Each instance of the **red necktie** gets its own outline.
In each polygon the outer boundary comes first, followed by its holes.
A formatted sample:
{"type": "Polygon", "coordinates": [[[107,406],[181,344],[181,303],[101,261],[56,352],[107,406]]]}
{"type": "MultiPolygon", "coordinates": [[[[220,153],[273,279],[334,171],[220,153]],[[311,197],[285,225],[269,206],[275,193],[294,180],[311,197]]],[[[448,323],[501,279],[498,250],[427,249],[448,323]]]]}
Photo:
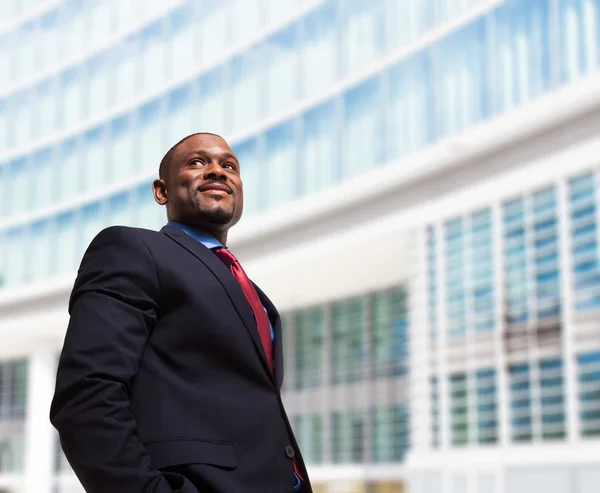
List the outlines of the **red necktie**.
{"type": "Polygon", "coordinates": [[[253,312],[265,353],[269,364],[269,368],[273,371],[273,355],[270,323],[268,317],[252,283],[244,271],[236,257],[228,250],[224,248],[220,248],[213,251],[229,269],[240,285],[249,304],[253,312]]]}
{"type": "MultiPolygon", "coordinates": [[[[252,309],[258,328],[259,333],[267,358],[269,364],[269,368],[273,371],[273,356],[270,324],[268,317],[252,283],[236,258],[230,251],[224,248],[220,248],[213,251],[229,269],[240,285],[252,309]]],[[[296,461],[294,457],[294,470],[299,479],[303,481],[302,477],[299,471],[296,461]]]]}

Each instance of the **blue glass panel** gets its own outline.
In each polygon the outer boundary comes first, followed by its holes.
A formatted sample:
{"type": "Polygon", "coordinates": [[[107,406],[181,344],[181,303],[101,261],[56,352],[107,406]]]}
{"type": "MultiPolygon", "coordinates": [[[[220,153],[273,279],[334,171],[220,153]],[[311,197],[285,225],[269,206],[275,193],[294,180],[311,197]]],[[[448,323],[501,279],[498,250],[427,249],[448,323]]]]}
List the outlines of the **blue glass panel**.
{"type": "Polygon", "coordinates": [[[303,94],[308,95],[313,93],[332,83],[337,78],[339,71],[339,61],[336,24],[336,15],[335,2],[331,0],[304,18],[302,30],[303,36],[301,49],[302,57],[302,88],[303,94]]]}
{"type": "Polygon", "coordinates": [[[53,203],[56,198],[55,178],[58,171],[58,165],[54,148],[45,148],[38,152],[31,158],[32,194],[32,206],[35,208],[44,207],[53,203]]]}
{"type": "Polygon", "coordinates": [[[9,122],[8,113],[8,109],[5,101],[0,100],[0,154],[8,147],[9,136],[8,135],[9,129],[8,120],[9,122]]]}
{"type": "Polygon", "coordinates": [[[29,210],[31,204],[30,195],[31,191],[30,180],[30,171],[28,163],[25,158],[19,158],[8,165],[8,184],[6,191],[7,198],[5,203],[11,215],[23,214],[29,210]]]}
{"type": "Polygon", "coordinates": [[[168,56],[166,52],[166,46],[164,42],[164,24],[161,20],[146,28],[140,35],[140,44],[139,69],[141,85],[140,89],[144,92],[155,90],[167,79],[167,72],[166,68],[168,56]]]}
{"type": "Polygon", "coordinates": [[[248,216],[260,210],[262,203],[261,199],[265,192],[264,188],[265,184],[263,178],[265,175],[261,167],[262,160],[259,151],[258,139],[252,139],[234,146],[233,149],[238,158],[240,164],[241,174],[244,186],[244,215],[248,216]]]}
{"type": "MultiPolygon", "coordinates": [[[[121,42],[109,55],[115,65],[114,96],[115,104],[120,105],[124,105],[129,103],[139,94],[140,80],[142,75],[136,68],[136,62],[138,58],[138,37],[131,36],[121,42]]],[[[120,2],[121,4],[130,2],[120,2]]]]}
{"type": "Polygon", "coordinates": [[[134,221],[133,216],[134,211],[132,209],[131,192],[124,192],[114,196],[109,199],[108,204],[107,216],[108,225],[113,225],[132,226],[134,221]]]}
{"type": "Polygon", "coordinates": [[[39,51],[40,68],[44,69],[57,66],[61,62],[60,43],[56,41],[60,38],[60,32],[61,26],[59,20],[59,11],[56,9],[52,9],[40,19],[39,26],[39,42],[37,46],[39,51]]]}
{"type": "Polygon", "coordinates": [[[264,62],[263,58],[264,50],[262,45],[258,45],[245,52],[239,56],[233,59],[231,66],[232,100],[232,123],[234,131],[239,131],[255,124],[261,115],[261,75],[263,71],[264,62]]]}
{"type": "Polygon", "coordinates": [[[267,203],[269,207],[274,207],[282,205],[296,196],[298,183],[297,174],[298,169],[297,164],[297,148],[295,144],[294,126],[295,122],[293,121],[282,125],[268,132],[266,136],[266,169],[264,175],[267,181],[267,203]]]}
{"type": "Polygon", "coordinates": [[[262,15],[264,3],[263,0],[234,0],[234,5],[232,9],[233,21],[233,32],[235,44],[237,45],[247,40],[255,34],[263,23],[262,15]]]}
{"type": "Polygon", "coordinates": [[[106,225],[105,218],[105,211],[101,202],[96,202],[85,207],[81,212],[81,246],[85,251],[93,239],[106,225]]]}
{"type": "Polygon", "coordinates": [[[83,137],[82,147],[83,155],[83,190],[89,191],[103,187],[107,181],[108,177],[107,168],[107,161],[106,157],[107,151],[104,132],[104,127],[96,127],[86,133],[83,137]]]}
{"type": "Polygon", "coordinates": [[[342,174],[346,178],[365,172],[369,168],[381,164],[385,154],[385,148],[383,138],[383,119],[381,101],[380,82],[379,78],[374,78],[347,92],[344,97],[344,155],[342,174]]]}
{"type": "Polygon", "coordinates": [[[339,124],[336,118],[336,109],[335,102],[329,102],[310,111],[304,116],[303,127],[304,128],[302,150],[302,193],[311,193],[333,184],[340,176],[339,161],[339,124]]]}
{"type": "Polygon", "coordinates": [[[28,279],[35,281],[47,278],[49,276],[53,259],[52,256],[53,252],[52,245],[50,224],[48,220],[43,220],[31,225],[30,236],[25,246],[28,253],[28,258],[30,263],[29,268],[29,274],[28,279]]]}
{"type": "Polygon", "coordinates": [[[179,88],[168,95],[167,102],[167,136],[166,147],[173,145],[184,137],[196,132],[197,124],[193,109],[194,86],[191,83],[179,88]]]}
{"type": "Polygon", "coordinates": [[[56,79],[44,80],[36,89],[36,93],[35,100],[31,102],[34,103],[36,108],[35,112],[36,132],[37,136],[41,138],[46,138],[58,128],[58,122],[60,117],[59,112],[59,103],[60,99],[56,89],[56,79]]]}
{"type": "Polygon", "coordinates": [[[63,143],[59,149],[58,164],[58,180],[55,181],[58,185],[58,192],[59,200],[63,201],[73,197],[81,193],[83,164],[82,163],[82,157],[79,144],[74,138],[63,143]]]}
{"type": "Polygon", "coordinates": [[[78,225],[76,222],[76,215],[73,213],[66,213],[57,217],[56,221],[54,242],[55,244],[55,256],[53,264],[53,272],[57,274],[73,271],[76,269],[76,264],[80,248],[78,242],[79,237],[78,230],[78,225]]]}
{"type": "Polygon", "coordinates": [[[72,128],[84,118],[84,98],[83,89],[84,79],[83,75],[79,69],[75,68],[69,70],[62,74],[60,83],[61,87],[59,91],[62,96],[62,113],[60,123],[63,128],[72,128]]]}
{"type": "Polygon", "coordinates": [[[298,71],[299,67],[298,62],[297,36],[298,28],[297,24],[293,24],[266,41],[267,57],[267,65],[266,69],[267,81],[267,88],[266,109],[269,114],[277,112],[294,102],[298,95],[298,71]]]}
{"type": "Polygon", "coordinates": [[[487,117],[488,112],[487,103],[488,96],[487,89],[487,63],[486,48],[487,38],[484,21],[480,20],[445,38],[434,47],[434,59],[436,78],[436,101],[439,118],[438,123],[438,135],[445,136],[459,132],[487,117]]]}
{"type": "Polygon", "coordinates": [[[231,0],[204,0],[200,20],[197,29],[200,35],[200,59],[204,65],[208,65],[218,59],[222,58],[223,54],[229,49],[229,44],[232,37],[230,34],[229,21],[232,4],[231,0]]]}
{"type": "Polygon", "coordinates": [[[547,90],[551,85],[549,47],[553,45],[550,38],[549,19],[549,2],[545,0],[529,0],[525,2],[518,0],[510,0],[499,7],[492,16],[494,24],[493,53],[495,86],[495,111],[503,111],[522,104],[547,90]]]}
{"type": "Polygon", "coordinates": [[[401,63],[391,70],[389,78],[390,92],[389,118],[390,154],[391,159],[399,158],[412,152],[430,142],[434,135],[432,95],[433,84],[431,80],[429,51],[425,51],[401,63]]]}
{"type": "Polygon", "coordinates": [[[89,60],[86,65],[86,75],[85,80],[86,88],[85,99],[87,103],[87,116],[91,118],[96,118],[108,111],[113,101],[113,90],[110,79],[110,74],[111,60],[108,58],[112,52],[108,52],[96,56],[89,60]]]}
{"type": "Polygon", "coordinates": [[[135,223],[138,226],[155,230],[160,229],[166,222],[165,212],[163,207],[159,206],[156,202],[153,195],[151,182],[143,184],[137,188],[133,199],[136,204],[134,211],[136,212],[135,223]]]}
{"type": "Polygon", "coordinates": [[[26,89],[12,96],[10,100],[9,112],[9,146],[19,147],[27,145],[31,142],[34,136],[34,122],[35,118],[33,105],[30,103],[33,95],[33,90],[26,89]]]}
{"type": "Polygon", "coordinates": [[[201,77],[198,83],[198,88],[199,100],[198,105],[195,109],[195,114],[197,118],[198,131],[206,131],[224,136],[228,132],[229,124],[228,103],[230,96],[227,90],[228,76],[226,69],[222,68],[218,68],[201,77]]]}
{"type": "Polygon", "coordinates": [[[196,40],[198,36],[195,28],[198,20],[196,16],[199,3],[192,1],[187,1],[181,6],[175,9],[170,17],[170,30],[169,71],[174,78],[178,78],[192,70],[198,58],[198,44],[196,40]]]}
{"type": "Polygon", "coordinates": [[[20,227],[6,232],[3,239],[3,253],[4,283],[7,285],[14,285],[19,284],[25,281],[28,271],[28,265],[29,265],[27,252],[24,246],[27,240],[26,231],[20,227]]]}
{"type": "Polygon", "coordinates": [[[385,0],[385,6],[387,41],[388,46],[393,47],[401,46],[411,41],[421,34],[430,26],[431,18],[432,2],[427,2],[420,0],[385,0]]]}
{"type": "Polygon", "coordinates": [[[344,72],[353,72],[362,66],[373,61],[383,49],[384,41],[384,35],[383,14],[382,10],[383,2],[379,1],[346,0],[341,3],[342,9],[342,49],[344,68],[344,72]]]}
{"type": "Polygon", "coordinates": [[[138,141],[136,144],[138,150],[139,162],[138,169],[148,170],[157,169],[163,156],[172,144],[166,143],[166,136],[164,131],[165,125],[163,117],[163,100],[155,100],[145,105],[138,111],[139,133],[138,141]]]}
{"type": "Polygon", "coordinates": [[[108,143],[108,149],[109,179],[115,182],[119,183],[131,176],[137,167],[135,161],[135,150],[134,137],[132,129],[132,115],[126,115],[111,122],[109,130],[108,143]]]}
{"type": "Polygon", "coordinates": [[[560,41],[558,45],[560,50],[561,68],[561,80],[566,81],[571,81],[595,69],[600,62],[600,56],[598,48],[600,44],[600,3],[596,0],[559,0],[560,41]]]}

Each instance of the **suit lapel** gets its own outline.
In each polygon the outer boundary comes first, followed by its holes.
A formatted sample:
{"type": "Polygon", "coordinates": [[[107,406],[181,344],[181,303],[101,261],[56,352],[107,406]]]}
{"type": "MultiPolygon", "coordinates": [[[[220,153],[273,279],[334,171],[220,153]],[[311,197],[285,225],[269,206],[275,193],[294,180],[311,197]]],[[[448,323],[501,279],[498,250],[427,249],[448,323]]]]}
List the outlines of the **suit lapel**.
{"type": "Polygon", "coordinates": [[[239,284],[228,269],[223,263],[212,251],[196,240],[177,228],[172,226],[164,226],[161,231],[196,257],[210,270],[221,283],[229,296],[234,306],[250,335],[259,354],[263,367],[271,377],[271,374],[257,327],[252,310],[239,284]]]}
{"type": "Polygon", "coordinates": [[[274,372],[276,387],[279,390],[282,384],[284,371],[283,356],[282,325],[281,318],[276,308],[270,300],[260,288],[253,283],[261,302],[268,312],[270,321],[273,327],[274,333],[274,372]]]}

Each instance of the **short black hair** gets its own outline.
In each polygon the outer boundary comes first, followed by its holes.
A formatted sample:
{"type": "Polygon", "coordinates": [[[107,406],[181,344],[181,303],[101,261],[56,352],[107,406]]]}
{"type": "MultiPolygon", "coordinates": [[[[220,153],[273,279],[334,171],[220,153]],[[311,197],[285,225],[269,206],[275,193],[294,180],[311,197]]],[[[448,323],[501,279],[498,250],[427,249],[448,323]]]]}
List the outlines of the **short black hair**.
{"type": "Polygon", "coordinates": [[[220,135],[209,132],[196,132],[185,137],[171,147],[161,160],[159,167],[159,178],[165,181],[169,173],[170,167],[172,163],[174,155],[179,145],[183,143],[190,138],[199,135],[212,135],[217,137],[222,138],[220,135]]]}

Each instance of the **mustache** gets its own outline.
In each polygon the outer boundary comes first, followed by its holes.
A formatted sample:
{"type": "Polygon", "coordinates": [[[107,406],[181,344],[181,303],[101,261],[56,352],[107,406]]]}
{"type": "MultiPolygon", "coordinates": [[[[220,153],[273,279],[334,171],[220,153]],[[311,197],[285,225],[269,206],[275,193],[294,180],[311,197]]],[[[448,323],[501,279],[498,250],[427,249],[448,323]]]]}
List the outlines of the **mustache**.
{"type": "Polygon", "coordinates": [[[198,187],[198,191],[202,191],[204,189],[212,185],[218,185],[223,186],[227,188],[230,194],[233,194],[233,191],[229,185],[223,181],[219,180],[212,179],[205,182],[200,186],[198,187]]]}

